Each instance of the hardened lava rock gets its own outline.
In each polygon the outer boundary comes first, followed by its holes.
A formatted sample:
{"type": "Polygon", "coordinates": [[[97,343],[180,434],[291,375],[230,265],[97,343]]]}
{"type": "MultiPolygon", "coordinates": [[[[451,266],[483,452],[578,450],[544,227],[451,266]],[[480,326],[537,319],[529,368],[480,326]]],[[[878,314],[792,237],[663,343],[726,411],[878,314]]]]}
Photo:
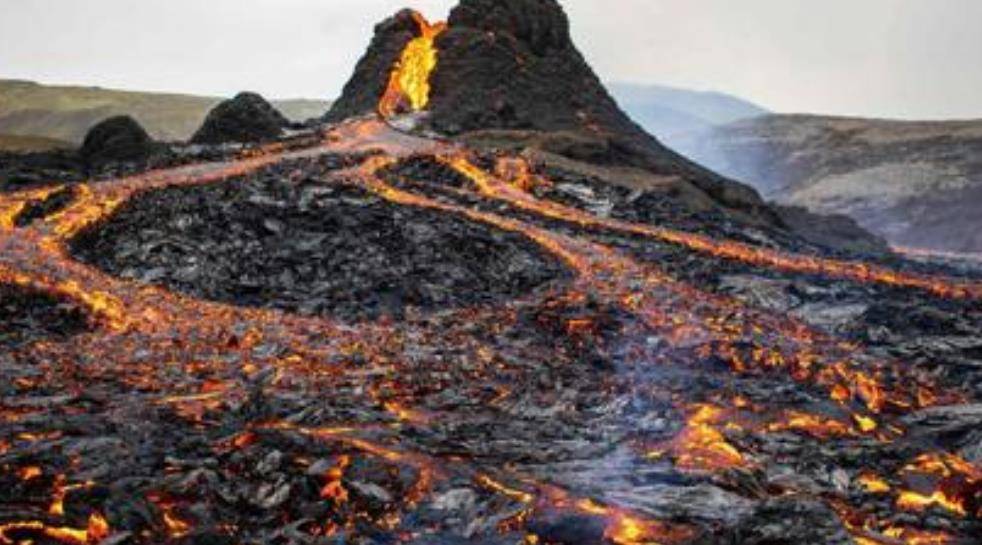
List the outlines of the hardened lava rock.
{"type": "Polygon", "coordinates": [[[157,147],[144,128],[130,116],[117,116],[105,120],[91,128],[87,134],[79,153],[82,159],[90,166],[97,167],[110,163],[146,161],[155,153],[157,147]]]}
{"type": "Polygon", "coordinates": [[[275,167],[240,181],[208,187],[178,188],[148,193],[133,200],[103,226],[80,236],[73,244],[78,257],[110,273],[168,287],[201,298],[247,306],[269,307],[311,315],[334,315],[348,319],[373,318],[382,315],[401,316],[406,307],[432,308],[482,304],[523,294],[566,274],[563,266],[524,237],[465,220],[454,215],[395,205],[357,188],[317,177],[320,171],[343,164],[345,160],[329,156],[318,163],[296,163],[275,167]]]}
{"type": "Polygon", "coordinates": [[[0,284],[0,325],[0,350],[14,349],[28,344],[34,341],[66,338],[87,330],[87,321],[85,315],[74,306],[47,294],[9,284],[0,284]]]}
{"type": "Polygon", "coordinates": [[[282,135],[283,129],[289,126],[289,121],[267,101],[261,96],[255,93],[243,92],[232,99],[222,102],[209,113],[203,125],[192,138],[192,143],[199,144],[249,143],[273,140],[282,135]]]}

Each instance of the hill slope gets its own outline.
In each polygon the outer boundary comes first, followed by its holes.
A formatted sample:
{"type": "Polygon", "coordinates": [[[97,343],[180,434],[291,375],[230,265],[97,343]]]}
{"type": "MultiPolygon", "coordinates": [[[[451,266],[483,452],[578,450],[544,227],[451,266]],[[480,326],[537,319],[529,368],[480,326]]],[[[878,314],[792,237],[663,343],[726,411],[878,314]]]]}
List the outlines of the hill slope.
{"type": "Polygon", "coordinates": [[[856,219],[862,226],[887,238],[892,244],[961,252],[982,252],[982,214],[977,213],[982,199],[982,121],[909,122],[796,115],[773,115],[692,133],[675,145],[691,158],[726,175],[751,183],[763,194],[782,203],[804,206],[819,213],[844,213],[856,219]]]}
{"type": "Polygon", "coordinates": [[[665,86],[622,83],[612,83],[608,88],[621,107],[638,123],[648,131],[671,145],[677,134],[706,129],[713,126],[731,123],[739,120],[761,116],[769,113],[766,109],[749,101],[727,94],[709,91],[699,91],[665,86]]]}
{"type": "MultiPolygon", "coordinates": [[[[51,86],[16,80],[0,80],[0,133],[14,135],[30,135],[80,143],[89,127],[106,118],[117,115],[131,115],[144,126],[153,137],[160,140],[183,140],[188,138],[201,124],[209,110],[219,103],[223,98],[188,95],[121,91],[90,87],[64,86],[51,86]]],[[[274,105],[291,119],[300,120],[321,115],[329,106],[329,102],[303,99],[297,100],[274,101],[274,105]]]]}
{"type": "Polygon", "coordinates": [[[72,146],[70,143],[55,139],[42,137],[0,134],[0,150],[19,153],[24,152],[37,152],[71,148],[72,146]]]}

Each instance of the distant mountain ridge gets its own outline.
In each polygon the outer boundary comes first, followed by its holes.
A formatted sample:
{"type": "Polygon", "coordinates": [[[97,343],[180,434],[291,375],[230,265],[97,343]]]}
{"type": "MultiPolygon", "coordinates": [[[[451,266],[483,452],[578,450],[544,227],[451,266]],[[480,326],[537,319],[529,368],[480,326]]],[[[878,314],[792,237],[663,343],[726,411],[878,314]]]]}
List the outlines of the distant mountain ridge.
{"type": "Polygon", "coordinates": [[[6,151],[18,153],[23,152],[46,151],[61,149],[69,149],[73,147],[71,143],[50,138],[33,136],[12,135],[0,134],[0,151],[6,151]]]}
{"type": "Polygon", "coordinates": [[[671,147],[676,136],[770,113],[767,109],[738,97],[714,91],[697,91],[667,86],[624,83],[612,83],[608,88],[622,108],[640,125],[671,147]]]}
{"type": "Polygon", "coordinates": [[[677,150],[696,161],[723,174],[751,184],[767,198],[783,204],[802,206],[816,213],[849,215],[870,231],[882,236],[894,245],[952,252],[982,253],[982,120],[956,121],[900,121],[803,115],[770,115],[694,132],[674,141],[677,150]]]}
{"type": "MultiPolygon", "coordinates": [[[[77,86],[54,86],[19,80],[0,80],[0,134],[41,137],[79,144],[88,130],[101,120],[117,115],[130,115],[140,122],[156,140],[185,140],[198,129],[209,111],[224,99],[215,97],[162,93],[149,93],[77,86]]],[[[289,119],[298,121],[322,115],[331,105],[328,101],[305,99],[271,101],[289,119]]]]}

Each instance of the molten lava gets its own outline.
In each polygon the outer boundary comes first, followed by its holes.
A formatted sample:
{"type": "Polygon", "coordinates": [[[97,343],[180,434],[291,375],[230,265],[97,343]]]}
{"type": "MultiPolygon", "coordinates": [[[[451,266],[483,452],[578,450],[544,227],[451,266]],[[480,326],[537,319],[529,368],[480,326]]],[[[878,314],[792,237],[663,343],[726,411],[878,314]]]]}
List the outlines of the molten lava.
{"type": "Polygon", "coordinates": [[[94,513],[89,517],[87,527],[83,529],[68,527],[51,526],[39,521],[20,522],[5,524],[0,524],[0,544],[7,545],[33,543],[31,539],[21,538],[15,539],[11,534],[19,534],[23,536],[44,536],[61,543],[68,545],[97,545],[110,535],[110,527],[104,518],[99,513],[94,513]]]}
{"type": "Polygon", "coordinates": [[[704,404],[692,407],[692,412],[687,421],[687,426],[670,444],[651,450],[647,454],[648,459],[659,459],[667,453],[671,454],[677,467],[690,471],[715,471],[743,467],[750,465],[741,452],[728,441],[722,432],[723,422],[727,415],[725,411],[718,406],[704,404]]]}
{"type": "Polygon", "coordinates": [[[931,453],[920,456],[902,469],[906,479],[920,487],[916,490],[902,490],[897,499],[897,506],[907,511],[922,511],[935,507],[949,511],[961,517],[971,516],[982,517],[982,470],[957,456],[945,453],[931,453]],[[934,488],[926,489],[924,484],[929,484],[934,488]]]}
{"type": "Polygon", "coordinates": [[[379,112],[383,117],[388,118],[400,113],[416,112],[424,110],[428,106],[430,95],[430,77],[438,63],[438,53],[435,43],[436,39],[447,27],[446,23],[440,22],[431,25],[420,13],[414,11],[412,15],[419,28],[419,35],[407,44],[390,76],[387,87],[378,105],[379,112]]]}

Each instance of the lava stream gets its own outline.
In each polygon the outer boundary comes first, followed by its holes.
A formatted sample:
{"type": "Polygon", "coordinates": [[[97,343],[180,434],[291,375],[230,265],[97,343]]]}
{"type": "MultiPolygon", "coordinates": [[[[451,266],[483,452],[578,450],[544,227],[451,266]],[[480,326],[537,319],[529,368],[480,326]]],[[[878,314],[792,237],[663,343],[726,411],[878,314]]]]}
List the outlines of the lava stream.
{"type": "Polygon", "coordinates": [[[419,36],[413,39],[407,44],[390,76],[387,87],[378,105],[378,111],[384,117],[388,118],[400,113],[422,111],[428,106],[430,93],[430,76],[437,66],[438,54],[435,44],[437,37],[447,29],[446,23],[440,22],[431,24],[420,13],[413,11],[411,15],[418,26],[419,36]]]}
{"type": "Polygon", "coordinates": [[[796,273],[813,274],[862,282],[870,282],[900,287],[920,289],[940,297],[974,299],[982,299],[982,284],[952,281],[947,279],[908,274],[860,262],[842,261],[787,253],[726,240],[718,241],[703,235],[603,218],[553,202],[540,200],[521,189],[522,183],[510,183],[476,167],[463,154],[454,154],[443,159],[447,164],[473,181],[480,191],[487,196],[501,200],[525,210],[550,218],[574,223],[582,226],[608,229],[655,238],[662,241],[680,245],[701,253],[758,266],[796,273]]]}

